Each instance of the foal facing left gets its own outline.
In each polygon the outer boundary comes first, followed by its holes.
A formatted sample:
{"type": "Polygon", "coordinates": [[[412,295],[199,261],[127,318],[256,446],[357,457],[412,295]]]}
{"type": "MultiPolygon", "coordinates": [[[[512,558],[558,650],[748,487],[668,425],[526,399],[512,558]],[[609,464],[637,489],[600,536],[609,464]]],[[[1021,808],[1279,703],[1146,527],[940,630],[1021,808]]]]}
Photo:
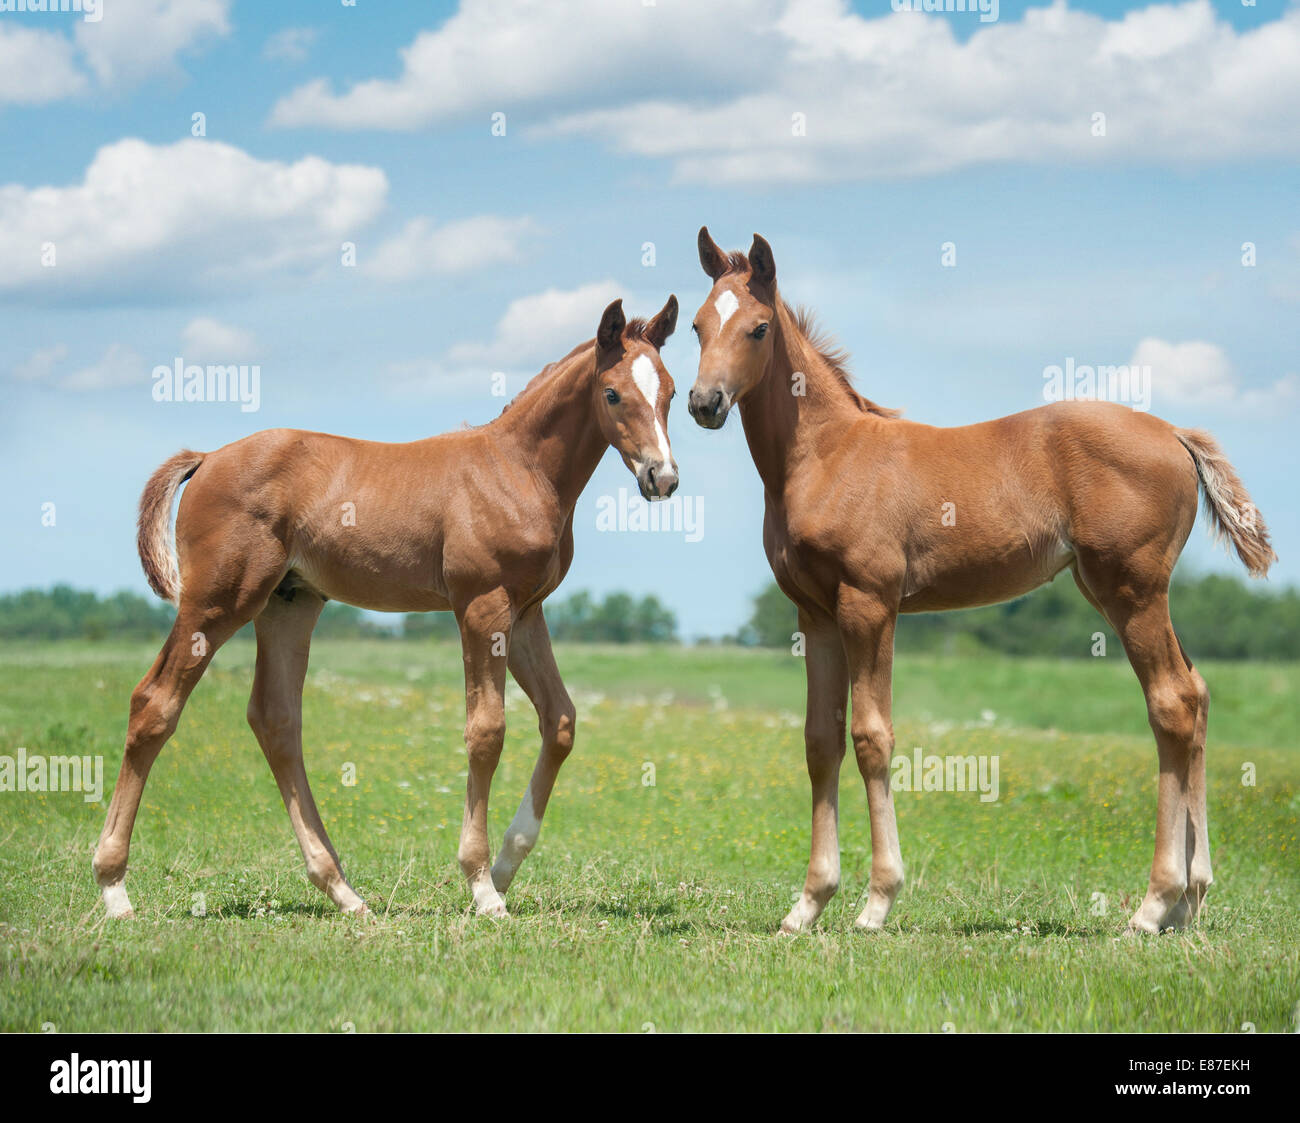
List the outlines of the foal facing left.
{"type": "Polygon", "coordinates": [[[110,917],[133,914],[124,884],[131,832],[149,771],[216,650],[251,618],[255,623],[258,658],[247,716],[277,781],[311,878],[345,913],[364,913],[367,907],[345,878],[311,793],[303,763],[301,704],[311,633],[327,598],[384,611],[454,610],[462,637],[466,693],[467,794],[457,856],[480,914],[506,916],[502,895],[534,842],[560,767],[573,745],[575,712],[553,658],[541,602],[558,586],[572,561],[574,506],[607,447],[615,446],[649,501],[671,496],[679,480],[665,431],[673,383],[658,354],[676,325],[677,301],[673,296],[651,321],[627,321],[617,300],[603,314],[596,337],[544,369],[493,422],[480,427],[405,444],[386,444],[293,430],[266,430],[209,453],[179,452],[157,469],[142,494],[138,545],[152,589],[178,606],[175,624],[152,667],[132,694],[124,757],[92,866],[110,917]],[[538,711],[543,746],[528,788],[492,866],[487,828],[488,794],[505,736],[504,691],[507,665],[538,711]],[[174,558],[166,534],[174,496],[185,480],[190,481],[178,506],[174,558]]]}

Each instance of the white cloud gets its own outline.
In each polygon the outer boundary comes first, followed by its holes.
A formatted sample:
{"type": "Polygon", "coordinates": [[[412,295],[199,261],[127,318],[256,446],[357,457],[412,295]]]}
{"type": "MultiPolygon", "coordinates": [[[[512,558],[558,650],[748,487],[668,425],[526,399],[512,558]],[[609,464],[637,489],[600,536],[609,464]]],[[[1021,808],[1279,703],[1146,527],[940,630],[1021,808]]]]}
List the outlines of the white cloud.
{"type": "Polygon", "coordinates": [[[463,272],[489,265],[519,260],[521,239],[536,228],[529,218],[507,218],[483,215],[435,226],[429,218],[418,217],[407,223],[400,234],[383,242],[364,263],[362,271],[384,281],[404,281],[431,275],[463,272]]]}
{"type": "Polygon", "coordinates": [[[207,317],[200,317],[190,321],[181,331],[181,355],[187,362],[202,363],[212,362],[225,363],[245,361],[257,356],[260,349],[255,337],[249,332],[207,317]]]}
{"type": "Polygon", "coordinates": [[[8,17],[0,25],[0,104],[38,105],[81,94],[88,86],[87,78],[76,66],[72,41],[58,33],[15,23],[8,17]]]}
{"type": "Polygon", "coordinates": [[[947,18],[913,11],[861,17],[843,0],[758,0],[702,5],[661,5],[635,10],[597,0],[519,8],[504,0],[463,0],[459,11],[437,30],[422,32],[403,52],[398,78],[367,80],[337,94],[324,79],[308,83],[281,100],[271,113],[273,124],[403,129],[500,110],[526,118],[535,133],[589,137],[622,152],[671,160],[678,179],[714,183],[835,180],[933,174],[1000,161],[1077,164],[1218,162],[1238,158],[1294,155],[1300,128],[1300,7],[1242,32],[1216,17],[1210,0],[1152,6],[1112,20],[1056,2],[1026,12],[1021,20],[978,25],[960,42],[947,18]],[[1093,136],[1093,113],[1106,114],[1106,136],[1093,136]],[[795,113],[806,115],[806,134],[794,135],[795,113]]]}
{"type": "Polygon", "coordinates": [[[60,343],[44,348],[38,349],[12,369],[12,376],[19,381],[38,382],[48,380],[69,355],[66,344],[60,343]]]}
{"type": "MultiPolygon", "coordinates": [[[[99,359],[67,373],[69,347],[61,343],[38,349],[10,370],[10,374],[15,380],[44,384],[62,389],[87,392],[148,383],[153,367],[133,348],[119,341],[106,346],[99,359]]],[[[208,317],[200,317],[191,320],[181,329],[178,352],[185,361],[202,364],[211,362],[228,363],[243,362],[255,357],[260,349],[251,333],[208,317]]]]}
{"type": "Polygon", "coordinates": [[[315,80],[291,92],[274,107],[270,120],[276,125],[351,128],[411,129],[471,113],[515,109],[531,103],[582,103],[595,91],[604,97],[647,96],[670,80],[705,76],[708,89],[743,79],[760,60],[738,57],[735,47],[748,48],[782,8],[778,0],[710,0],[709,4],[677,5],[614,4],[606,0],[566,0],[565,4],[520,3],[516,0],[462,0],[457,11],[438,29],[419,33],[410,45],[401,49],[402,71],[398,78],[361,81],[343,93],[335,93],[326,79],[315,80]]]}
{"type": "Polygon", "coordinates": [[[266,60],[299,63],[305,61],[318,37],[318,29],[307,27],[288,27],[271,35],[264,44],[262,54],[266,60]]]}
{"type": "MultiPolygon", "coordinates": [[[[493,378],[496,373],[483,367],[464,367],[450,366],[438,359],[422,358],[413,360],[388,363],[382,387],[388,396],[396,398],[408,398],[445,399],[448,394],[475,395],[492,395],[494,388],[493,378]]],[[[528,375],[511,371],[503,387],[505,392],[500,404],[504,405],[525,383],[528,375]]]]}
{"type": "Polygon", "coordinates": [[[610,279],[566,290],[550,289],[511,301],[486,342],[462,342],[451,347],[442,356],[390,363],[386,371],[386,392],[397,397],[421,397],[455,392],[489,394],[504,389],[501,406],[512,397],[547,363],[557,360],[583,341],[594,337],[603,309],[624,291],[610,279]],[[495,383],[497,373],[506,375],[503,386],[495,383]]]}
{"type": "Polygon", "coordinates": [[[101,357],[93,363],[77,370],[58,381],[62,388],[78,391],[91,391],[109,389],[136,384],[146,386],[149,382],[149,367],[138,353],[123,344],[113,343],[108,346],[101,357]]]}
{"type": "Polygon", "coordinates": [[[338,263],[341,243],[372,221],[385,204],[388,182],[380,168],[334,164],[310,155],[291,164],[260,160],[235,147],[211,140],[186,139],[163,147],[128,138],[99,149],[80,184],[29,188],[16,184],[0,186],[0,258],[7,266],[0,274],[0,291],[45,294],[52,290],[114,298],[131,291],[166,291],[218,287],[245,288],[260,276],[338,263]],[[54,243],[57,265],[41,265],[41,246],[54,243]]]}
{"type": "Polygon", "coordinates": [[[1192,406],[1233,407],[1251,411],[1300,402],[1300,379],[1294,374],[1285,375],[1266,388],[1251,388],[1243,385],[1225,351],[1218,345],[1204,341],[1170,342],[1149,336],[1140,341],[1129,361],[1130,366],[1150,368],[1154,402],[1162,400],[1192,406]]]}
{"type": "Polygon", "coordinates": [[[214,37],[225,36],[230,32],[229,15],[230,0],[104,0],[102,19],[96,22],[77,21],[74,35],[78,46],[102,86],[111,87],[135,84],[149,77],[174,71],[176,55],[214,37]]]}
{"type": "Polygon", "coordinates": [[[129,346],[115,342],[108,345],[98,359],[69,373],[63,373],[69,353],[68,347],[62,343],[39,349],[11,370],[11,375],[17,380],[40,383],[56,388],[74,391],[94,391],[147,382],[149,369],[140,355],[129,346]]]}
{"type": "Polygon", "coordinates": [[[581,341],[594,337],[604,308],[624,292],[613,280],[603,280],[568,290],[550,289],[512,301],[498,322],[492,339],[486,343],[463,343],[453,346],[448,353],[452,363],[494,363],[506,366],[551,361],[560,357],[581,341]]]}
{"type": "Polygon", "coordinates": [[[229,12],[230,0],[104,0],[101,20],[90,21],[74,16],[39,27],[16,22],[17,16],[7,14],[0,26],[0,104],[36,105],[81,96],[94,87],[106,91],[128,88],[152,77],[178,73],[177,55],[230,33],[229,12]]]}

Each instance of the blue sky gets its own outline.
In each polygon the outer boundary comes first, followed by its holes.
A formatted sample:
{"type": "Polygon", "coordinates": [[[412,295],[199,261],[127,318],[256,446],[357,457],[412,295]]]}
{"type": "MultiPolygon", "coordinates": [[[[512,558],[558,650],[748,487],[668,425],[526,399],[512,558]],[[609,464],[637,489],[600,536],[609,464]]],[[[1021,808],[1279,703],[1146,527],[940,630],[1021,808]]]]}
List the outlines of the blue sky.
{"type": "MultiPolygon", "coordinates": [[[[0,10],[0,433],[7,546],[0,555],[0,590],[67,582],[100,590],[144,589],[132,529],[139,490],[157,463],[181,446],[210,449],[262,428],[286,426],[405,441],[497,415],[491,374],[504,371],[508,393],[593,331],[605,302],[621,294],[629,311],[650,314],[674,291],[686,313],[663,358],[683,391],[694,379],[697,347],[686,326],[709,289],[693,247],[702,222],[724,246],[746,248],[755,230],[772,242],[784,296],[810,305],[850,352],[858,388],[916,420],[952,426],[1041,405],[1046,366],[1150,363],[1153,413],[1218,435],[1274,531],[1277,583],[1300,580],[1300,530],[1293,493],[1300,400],[1300,10],[1275,3],[1000,5],[997,22],[826,0],[723,0],[707,5],[634,0],[410,5],[104,0],[103,19],[0,10]],[[180,356],[189,361],[258,363],[261,407],[153,401],[151,370],[180,356]],[[356,243],[357,266],[340,265],[342,242],[356,243]],[[205,113],[206,136],[192,137],[192,114],[205,113]],[[943,243],[956,245],[956,266],[940,264],[943,243]],[[505,136],[492,136],[493,113],[505,113],[505,136]]],[[[702,503],[703,536],[598,532],[597,499],[636,485],[611,452],[578,507],[576,561],[562,590],[655,592],[675,610],[686,636],[734,631],[769,574],[761,547],[762,493],[736,420],[718,434],[695,429],[679,399],[669,427],[685,494],[702,503]]],[[[1241,571],[1197,526],[1184,557],[1195,570],[1241,571]]]]}

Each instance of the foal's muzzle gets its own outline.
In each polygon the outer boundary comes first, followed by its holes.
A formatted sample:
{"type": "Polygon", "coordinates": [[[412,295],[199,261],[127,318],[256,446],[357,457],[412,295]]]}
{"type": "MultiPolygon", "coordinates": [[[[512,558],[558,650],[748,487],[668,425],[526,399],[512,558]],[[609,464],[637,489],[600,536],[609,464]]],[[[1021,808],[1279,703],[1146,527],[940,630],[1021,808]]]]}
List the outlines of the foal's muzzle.
{"type": "Polygon", "coordinates": [[[678,487],[679,479],[676,466],[670,463],[646,461],[636,473],[639,489],[642,497],[650,501],[661,500],[670,497],[678,487]]]}
{"type": "Polygon", "coordinates": [[[707,429],[720,429],[725,422],[732,404],[729,396],[721,388],[709,391],[693,387],[688,396],[688,411],[697,424],[707,429]]]}

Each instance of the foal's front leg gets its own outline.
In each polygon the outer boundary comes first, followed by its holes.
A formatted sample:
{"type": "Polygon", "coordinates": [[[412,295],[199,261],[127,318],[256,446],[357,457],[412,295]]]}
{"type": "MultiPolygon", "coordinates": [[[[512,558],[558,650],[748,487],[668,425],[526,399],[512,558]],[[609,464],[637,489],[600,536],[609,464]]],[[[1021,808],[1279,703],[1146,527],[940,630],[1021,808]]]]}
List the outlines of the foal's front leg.
{"type": "Polygon", "coordinates": [[[892,723],[892,662],[897,601],[845,588],[840,597],[839,620],[852,680],[852,737],[858,766],[866,788],[870,820],[872,861],[867,902],[855,923],[859,929],[881,929],[905,880],[889,774],[895,738],[892,723]]]}
{"type": "Polygon", "coordinates": [[[817,619],[800,609],[799,626],[805,637],[807,692],[805,731],[806,760],[812,791],[812,831],[810,860],[805,886],[799,899],[782,922],[781,931],[792,934],[810,928],[838,889],[840,874],[838,831],[838,795],[840,768],[845,752],[845,715],[848,674],[844,650],[838,630],[830,619],[817,619]]]}
{"type": "Polygon", "coordinates": [[[500,589],[472,598],[457,614],[461,632],[465,671],[467,719],[465,735],[468,763],[466,802],[457,858],[470,886],[477,913],[495,918],[507,917],[506,907],[493,883],[487,821],[489,789],[503,747],[505,728],[504,690],[512,617],[510,601],[505,591],[500,589]]]}
{"type": "Polygon", "coordinates": [[[509,669],[537,709],[542,743],[540,753],[527,790],[507,831],[492,871],[493,882],[500,893],[505,893],[520,865],[536,843],[547,806],[561,767],[571,752],[574,740],[576,712],[557,669],[541,605],[525,613],[517,622],[510,642],[509,669]]]}

